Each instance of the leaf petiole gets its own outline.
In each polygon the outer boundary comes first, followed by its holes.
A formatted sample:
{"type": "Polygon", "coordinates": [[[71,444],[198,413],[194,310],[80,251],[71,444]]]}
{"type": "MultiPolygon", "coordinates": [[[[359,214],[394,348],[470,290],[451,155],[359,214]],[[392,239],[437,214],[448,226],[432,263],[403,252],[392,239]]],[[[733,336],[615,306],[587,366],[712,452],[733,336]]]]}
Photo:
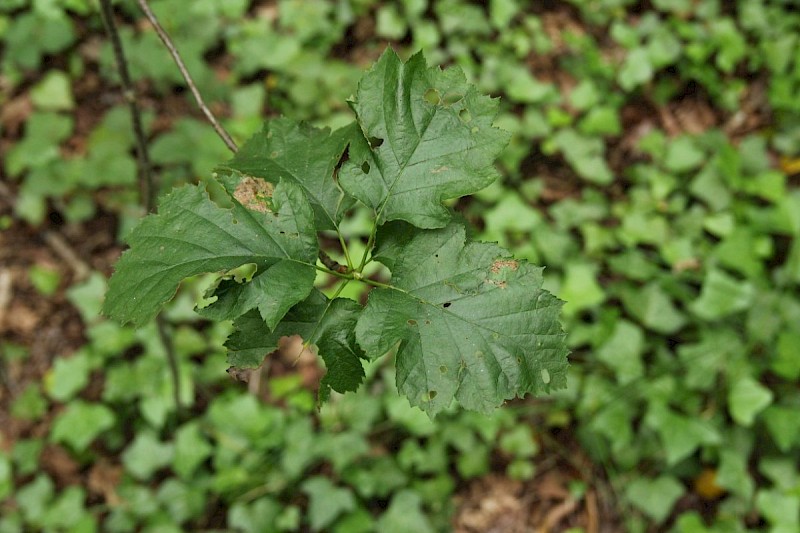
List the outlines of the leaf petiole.
{"type": "Polygon", "coordinates": [[[375,216],[375,220],[363,255],[361,259],[360,264],[357,270],[358,270],[360,273],[368,262],[368,257],[375,242],[378,224],[377,221],[380,215],[379,211],[375,216]]]}
{"type": "Polygon", "coordinates": [[[349,252],[346,242],[344,238],[337,228],[336,230],[339,241],[349,270],[352,271],[354,270],[353,264],[349,252]]]}
{"type": "Polygon", "coordinates": [[[364,277],[359,271],[354,271],[347,273],[339,272],[320,265],[315,265],[315,269],[328,274],[339,278],[346,281],[335,294],[332,299],[338,296],[345,285],[350,281],[359,281],[371,286],[388,289],[395,290],[402,292],[407,292],[407,291],[392,285],[381,282],[364,277]]]}

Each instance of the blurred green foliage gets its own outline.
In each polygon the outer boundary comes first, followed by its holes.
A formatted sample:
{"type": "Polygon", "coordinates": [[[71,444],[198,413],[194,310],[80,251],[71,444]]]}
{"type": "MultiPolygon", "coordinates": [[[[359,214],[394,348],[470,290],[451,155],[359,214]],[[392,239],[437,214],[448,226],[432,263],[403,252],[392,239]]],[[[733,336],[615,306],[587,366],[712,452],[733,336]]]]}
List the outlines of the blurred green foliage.
{"type": "MultiPolygon", "coordinates": [[[[204,524],[209,504],[225,510],[225,524],[235,531],[447,531],[455,493],[465,481],[495,469],[492,457],[503,457],[506,475],[522,480],[534,477],[543,442],[553,428],[569,428],[587,455],[611,478],[626,531],[667,530],[677,533],[792,532],[800,528],[800,243],[800,193],[796,187],[800,149],[800,16],[792,0],[654,0],[644,12],[633,0],[570,0],[547,6],[517,1],[338,0],[251,2],[159,0],[151,3],[180,49],[202,92],[239,141],[255,132],[264,116],[284,115],[337,127],[350,117],[344,103],[360,74],[390,41],[404,57],[422,47],[431,63],[458,64],[482,91],[503,96],[500,125],[515,135],[499,164],[504,178],[460,208],[483,228],[482,235],[547,268],[547,286],[566,300],[565,324],[573,354],[569,389],[551,398],[507,408],[488,418],[453,408],[434,423],[395,394],[390,369],[371,366],[369,384],[317,411],[299,376],[290,374],[270,384],[273,403],[262,403],[226,381],[221,346],[228,328],[190,322],[197,286],[184,288],[169,313],[178,347],[182,400],[197,416],[181,422],[175,414],[169,370],[154,325],[137,332],[96,318],[105,283],[99,274],[68,291],[86,323],[87,344],[77,353],[58,357],[41,384],[30,384],[15,397],[10,415],[20,420],[54,419],[47,435],[17,441],[0,455],[0,531],[179,531],[204,524]],[[117,457],[122,470],[114,504],[98,507],[83,487],[60,488],[36,467],[45,447],[55,443],[65,446],[83,469],[105,456],[117,457]],[[704,471],[713,471],[713,496],[697,487],[704,471]],[[88,383],[101,372],[102,394],[86,397],[88,383]]],[[[3,173],[17,186],[16,216],[36,226],[54,209],[71,222],[87,220],[100,210],[119,214],[122,233],[139,214],[132,133],[122,98],[113,95],[119,80],[93,3],[85,0],[7,0],[0,5],[0,106],[27,93],[32,107],[20,136],[2,156],[3,173]],[[89,123],[75,119],[96,95],[80,84],[88,75],[106,88],[89,123]]],[[[179,73],[131,0],[117,2],[126,52],[146,106],[146,123],[163,191],[182,181],[201,180],[228,154],[183,93],[179,73]]],[[[30,275],[40,293],[58,290],[59,280],[40,267],[30,275]]],[[[24,353],[3,344],[4,364],[24,364],[24,353]]]]}

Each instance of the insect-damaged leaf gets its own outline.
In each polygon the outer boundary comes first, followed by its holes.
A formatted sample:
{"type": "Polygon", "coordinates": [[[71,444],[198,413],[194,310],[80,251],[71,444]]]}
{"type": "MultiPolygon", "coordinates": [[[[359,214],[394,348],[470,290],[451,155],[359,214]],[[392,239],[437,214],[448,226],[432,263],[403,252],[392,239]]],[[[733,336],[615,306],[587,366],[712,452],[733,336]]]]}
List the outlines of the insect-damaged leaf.
{"type": "Polygon", "coordinates": [[[227,271],[248,263],[254,263],[265,278],[262,282],[267,293],[278,299],[271,307],[261,299],[252,305],[271,309],[267,317],[276,322],[287,309],[306,296],[312,288],[318,246],[311,208],[301,188],[290,182],[281,182],[257,210],[258,194],[248,200],[238,195],[251,209],[234,200],[232,208],[223,208],[212,201],[202,186],[184,186],[174,190],[161,201],[158,213],[145,217],[129,236],[130,249],[123,254],[110,281],[103,312],[116,320],[140,325],[153,318],[162,305],[173,296],[183,278],[207,272],[227,271]],[[285,269],[284,262],[292,263],[298,274],[294,281],[298,286],[292,291],[280,291],[286,281],[285,276],[270,277],[268,268],[285,269]]]}
{"type": "Polygon", "coordinates": [[[320,399],[325,400],[331,389],[340,392],[355,391],[365,376],[360,360],[364,352],[356,345],[354,329],[362,306],[354,301],[343,298],[329,299],[319,291],[313,290],[307,299],[294,306],[272,332],[266,328],[264,322],[254,310],[233,322],[235,330],[226,343],[229,364],[237,368],[254,368],[261,364],[265,356],[277,349],[280,338],[284,336],[300,335],[308,345],[316,345],[318,354],[325,363],[327,370],[320,387],[320,399]]]}
{"type": "Polygon", "coordinates": [[[207,297],[214,296],[218,299],[208,307],[195,309],[201,316],[213,320],[224,320],[233,319],[255,308],[270,330],[274,328],[280,320],[293,305],[307,296],[315,278],[315,270],[306,266],[299,266],[292,260],[281,260],[260,272],[249,282],[242,282],[226,277],[220,280],[216,286],[206,294],[207,297]]]}
{"type": "Polygon", "coordinates": [[[493,162],[508,140],[509,134],[492,126],[497,108],[497,101],[478,93],[474,86],[467,84],[463,72],[457,68],[443,70],[428,67],[420,52],[403,64],[393,50],[387,49],[380,59],[361,79],[353,107],[364,136],[355,138],[349,149],[349,161],[342,167],[339,180],[344,190],[380,213],[378,223],[400,219],[422,228],[443,227],[450,219],[450,213],[442,204],[443,200],[473,193],[492,183],[498,177],[493,162]]]}
{"type": "Polygon", "coordinates": [[[435,231],[416,230],[405,223],[389,223],[379,232],[376,259],[391,268],[393,289],[374,289],[356,327],[356,340],[370,357],[382,356],[399,342],[396,360],[398,388],[409,397],[410,402],[433,415],[448,407],[454,397],[465,408],[488,412],[508,398],[566,387],[567,349],[558,317],[562,302],[542,288],[542,269],[509,257],[508,252],[493,244],[466,242],[464,227],[457,222],[435,231]]]}
{"type": "Polygon", "coordinates": [[[265,122],[263,129],[248,140],[231,160],[218,167],[221,181],[230,190],[248,176],[260,178],[276,185],[280,179],[291,180],[302,187],[313,207],[318,229],[335,229],[343,214],[353,203],[352,199],[344,194],[334,179],[334,171],[352,137],[358,133],[354,123],[331,133],[329,129],[320,129],[303,122],[299,123],[287,118],[279,118],[265,122]]]}

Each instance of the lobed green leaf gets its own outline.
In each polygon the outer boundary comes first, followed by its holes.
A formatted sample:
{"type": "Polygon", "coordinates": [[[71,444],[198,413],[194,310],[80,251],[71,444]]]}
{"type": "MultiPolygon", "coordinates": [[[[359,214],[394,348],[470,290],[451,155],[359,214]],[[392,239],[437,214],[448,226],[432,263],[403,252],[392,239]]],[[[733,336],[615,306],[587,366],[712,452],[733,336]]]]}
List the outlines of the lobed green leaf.
{"type": "Polygon", "coordinates": [[[378,224],[393,220],[404,220],[421,228],[437,228],[446,225],[451,213],[442,205],[442,201],[474,193],[492,183],[498,177],[493,162],[509,140],[509,134],[491,125],[497,111],[497,101],[480,94],[474,86],[468,84],[462,71],[457,68],[443,70],[428,67],[421,53],[415,54],[404,64],[392,49],[387,49],[375,65],[361,79],[353,107],[363,134],[354,138],[349,150],[349,160],[342,167],[339,180],[344,190],[378,212],[378,224]]]}
{"type": "Polygon", "coordinates": [[[313,290],[309,296],[290,310],[273,332],[266,328],[264,322],[254,311],[242,316],[234,322],[235,330],[226,343],[229,364],[237,368],[255,368],[263,362],[265,356],[277,350],[280,337],[298,335],[302,337],[307,345],[315,345],[328,370],[320,386],[320,398],[325,401],[331,389],[340,392],[355,391],[364,378],[364,371],[360,361],[364,354],[355,341],[355,325],[362,307],[354,301],[343,298],[329,299],[319,291],[313,290]]]}
{"type": "Polygon", "coordinates": [[[509,253],[495,244],[467,242],[464,226],[457,222],[433,231],[417,230],[404,223],[389,223],[380,230],[375,258],[391,269],[393,288],[373,290],[356,326],[356,339],[369,357],[380,357],[399,343],[396,360],[398,389],[407,395],[411,403],[434,415],[448,407],[455,397],[464,408],[488,412],[509,398],[566,387],[567,351],[558,317],[562,302],[542,288],[542,269],[509,257],[509,253]]]}
{"type": "MultiPolygon", "coordinates": [[[[212,201],[202,186],[186,186],[176,189],[164,198],[157,214],[145,217],[129,236],[130,249],[123,254],[109,283],[109,288],[102,312],[122,323],[131,322],[140,326],[154,317],[163,304],[173,296],[182,280],[190,276],[208,272],[226,271],[253,262],[260,271],[285,268],[278,263],[288,262],[294,265],[297,275],[294,291],[282,291],[287,280],[285,275],[271,277],[267,271],[261,286],[279,301],[266,303],[267,295],[253,299],[252,304],[260,309],[271,323],[277,322],[285,311],[306,296],[313,285],[313,273],[318,247],[312,211],[302,189],[288,181],[279,183],[269,198],[238,196],[249,208],[234,199],[232,208],[223,208],[212,201]]],[[[247,310],[247,305],[239,305],[234,312],[220,314],[230,319],[247,310]]]]}

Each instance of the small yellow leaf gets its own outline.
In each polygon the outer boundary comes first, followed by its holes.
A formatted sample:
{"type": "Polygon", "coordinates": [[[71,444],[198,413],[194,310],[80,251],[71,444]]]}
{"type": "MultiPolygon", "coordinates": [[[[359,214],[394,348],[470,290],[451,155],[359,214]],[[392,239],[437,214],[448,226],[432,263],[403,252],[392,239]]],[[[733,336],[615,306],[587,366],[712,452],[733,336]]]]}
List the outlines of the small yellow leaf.
{"type": "Polygon", "coordinates": [[[782,171],[788,175],[800,174],[800,158],[780,157],[780,167],[782,171]]]}
{"type": "Polygon", "coordinates": [[[725,490],[717,484],[717,474],[716,469],[706,468],[695,478],[694,485],[694,490],[697,495],[706,500],[714,500],[725,494],[725,490]]]}

